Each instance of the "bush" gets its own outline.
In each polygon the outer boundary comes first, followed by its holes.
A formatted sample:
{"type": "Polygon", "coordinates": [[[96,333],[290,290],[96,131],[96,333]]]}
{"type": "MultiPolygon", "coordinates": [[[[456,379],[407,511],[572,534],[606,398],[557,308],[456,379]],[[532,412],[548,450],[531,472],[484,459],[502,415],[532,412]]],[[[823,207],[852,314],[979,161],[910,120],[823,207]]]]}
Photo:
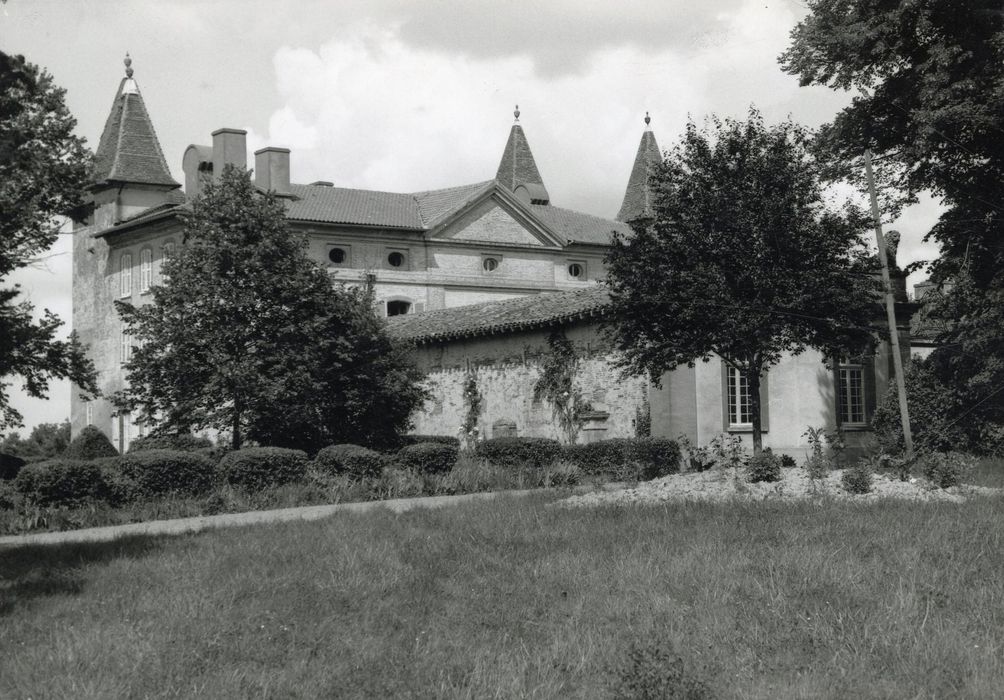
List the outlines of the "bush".
{"type": "Polygon", "coordinates": [[[659,699],[700,700],[712,698],[714,694],[709,686],[700,676],[687,666],[682,658],[676,653],[673,643],[657,635],[656,638],[633,642],[624,661],[616,673],[612,696],[619,699],[659,699]]]}
{"type": "Polygon", "coordinates": [[[617,438],[581,445],[569,445],[564,447],[564,458],[577,465],[586,474],[595,474],[604,472],[613,473],[623,471],[626,467],[639,466],[639,477],[645,479],[653,479],[679,472],[681,459],[679,446],[676,442],[668,439],[647,437],[645,438],[617,438]]]}
{"type": "Polygon", "coordinates": [[[781,464],[781,468],[796,468],[797,464],[795,459],[789,455],[785,454],[780,456],[781,464]]]}
{"type": "Polygon", "coordinates": [[[576,464],[564,460],[560,460],[545,469],[544,478],[542,486],[547,487],[573,486],[580,483],[582,471],[576,464]]]}
{"type": "Polygon", "coordinates": [[[382,499],[405,498],[421,496],[423,492],[424,482],[420,475],[410,469],[386,468],[382,473],[376,485],[377,496],[382,499]]]}
{"type": "Polygon", "coordinates": [[[752,456],[746,468],[748,479],[751,483],[766,482],[775,482],[781,480],[781,468],[782,462],[781,458],[773,454],[770,448],[762,449],[761,454],[752,456]]]}
{"type": "Polygon", "coordinates": [[[8,454],[0,453],[0,481],[6,481],[13,480],[17,475],[21,468],[25,465],[26,461],[20,457],[8,454]]]}
{"type": "Polygon", "coordinates": [[[61,459],[83,461],[118,456],[119,452],[101,430],[94,426],[90,425],[82,429],[78,435],[72,440],[61,459]]]}
{"type": "Polygon", "coordinates": [[[119,468],[122,474],[133,480],[142,495],[149,496],[176,492],[191,495],[198,495],[208,492],[213,484],[215,468],[214,462],[202,455],[178,450],[152,449],[123,455],[119,460],[119,468]]]}
{"type": "Polygon", "coordinates": [[[858,463],[844,470],[841,479],[842,486],[848,493],[861,495],[869,493],[872,489],[872,470],[868,462],[864,461],[859,461],[858,463]]]}
{"type": "Polygon", "coordinates": [[[314,467],[319,471],[332,475],[345,475],[357,478],[372,478],[379,477],[389,460],[386,456],[362,446],[350,444],[343,444],[326,447],[319,451],[314,460],[314,467]]]}
{"type": "Polygon", "coordinates": [[[107,487],[101,467],[96,463],[62,458],[25,465],[20,471],[14,482],[14,487],[30,501],[38,505],[73,505],[89,499],[104,499],[107,495],[107,487]]]}
{"type": "Polygon", "coordinates": [[[188,434],[178,434],[180,435],[143,436],[132,440],[128,449],[129,453],[157,450],[166,450],[203,453],[214,448],[212,441],[207,438],[188,434]]]}
{"type": "Polygon", "coordinates": [[[953,452],[946,453],[940,452],[923,454],[918,459],[920,471],[930,483],[940,488],[948,488],[960,485],[965,475],[973,467],[973,460],[965,455],[953,452]]]}
{"type": "Polygon", "coordinates": [[[403,447],[396,455],[396,460],[404,467],[415,471],[420,474],[441,473],[449,472],[457,461],[459,450],[457,446],[442,443],[424,442],[403,447]]]}
{"type": "Polygon", "coordinates": [[[527,466],[540,469],[547,466],[554,462],[561,454],[562,447],[556,440],[544,438],[526,437],[500,437],[486,440],[478,443],[475,449],[476,455],[485,459],[494,464],[507,467],[516,466],[527,466]]]}
{"type": "Polygon", "coordinates": [[[258,490],[267,487],[291,483],[303,477],[306,472],[308,464],[307,456],[303,451],[276,447],[249,447],[230,452],[220,461],[218,469],[226,483],[254,490],[258,490]]]}

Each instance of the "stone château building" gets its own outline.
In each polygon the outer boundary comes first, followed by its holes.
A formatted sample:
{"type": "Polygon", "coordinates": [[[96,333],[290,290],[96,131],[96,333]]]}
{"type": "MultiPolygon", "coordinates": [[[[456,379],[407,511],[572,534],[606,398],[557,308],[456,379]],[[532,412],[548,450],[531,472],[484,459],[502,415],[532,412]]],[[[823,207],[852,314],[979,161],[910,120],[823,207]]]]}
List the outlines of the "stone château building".
{"type": "MultiPolygon", "coordinates": [[[[641,377],[624,378],[613,368],[610,348],[597,323],[606,315],[603,259],[614,232],[630,233],[629,222],[650,214],[649,168],[662,158],[647,118],[618,217],[609,220],[554,206],[519,121],[518,107],[494,179],[449,188],[411,193],[395,193],[336,187],[332,182],[292,183],[289,148],[267,147],[254,152],[253,166],[256,185],[285,199],[289,226],[307,236],[311,257],[329,269],[333,279],[351,283],[373,282],[379,313],[390,317],[390,332],[415,344],[416,359],[427,373],[433,397],[415,419],[418,433],[455,434],[463,416],[462,383],[468,373],[475,372],[486,399],[480,427],[484,435],[558,435],[549,409],[533,399],[533,387],[550,332],[564,332],[582,357],[578,382],[591,406],[579,438],[588,441],[645,432],[673,437],[682,433],[702,444],[721,432],[750,432],[749,399],[742,379],[718,361],[668,373],[658,389],[641,377]]],[[[73,326],[95,362],[103,397],[86,403],[73,393],[70,422],[74,433],[86,425],[99,426],[121,450],[144,429],[128,415],[116,413],[108,397],[123,386],[132,345],[113,306],[118,298],[138,305],[160,279],[160,264],[181,241],[181,212],[206,183],[219,176],[225,165],[249,166],[244,131],[224,127],[213,132],[210,145],[191,144],[183,154],[184,187],[172,177],[128,59],[98,146],[94,179],[85,211],[76,213],[73,250],[73,326]]],[[[797,452],[806,425],[837,426],[865,435],[876,398],[886,390],[891,372],[887,346],[881,343],[875,356],[829,369],[819,354],[807,352],[772,369],[763,384],[765,446],[797,452]]]]}

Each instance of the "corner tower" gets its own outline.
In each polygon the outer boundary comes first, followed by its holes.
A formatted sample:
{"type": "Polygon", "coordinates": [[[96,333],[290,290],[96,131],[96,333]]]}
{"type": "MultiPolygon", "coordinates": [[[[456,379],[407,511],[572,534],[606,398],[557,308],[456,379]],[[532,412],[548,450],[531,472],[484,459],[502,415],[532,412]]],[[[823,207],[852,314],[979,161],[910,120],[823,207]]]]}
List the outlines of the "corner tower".
{"type": "Polygon", "coordinates": [[[71,430],[74,435],[88,424],[94,424],[122,448],[123,418],[116,415],[108,397],[122,387],[125,337],[114,303],[117,298],[142,303],[143,285],[152,278],[152,248],[155,234],[148,230],[105,237],[98,235],[125,220],[151,210],[184,202],[179,183],[172,178],[141,94],[134,78],[131,58],[125,54],[125,76],[121,79],[95,154],[93,177],[83,209],[74,213],[72,293],[72,326],[98,370],[98,383],[103,396],[91,402],[83,402],[75,388],[71,394],[71,430]]]}
{"type": "Polygon", "coordinates": [[[643,219],[648,219],[653,217],[651,190],[649,186],[649,179],[652,169],[662,161],[662,156],[650,125],[651,119],[647,111],[644,119],[645,127],[631,172],[622,204],[616,220],[627,223],[643,219]]]}
{"type": "Polygon", "coordinates": [[[496,174],[496,180],[515,194],[526,203],[539,204],[549,204],[549,196],[522,128],[519,122],[520,111],[517,105],[514,111],[514,122],[496,174]]]}

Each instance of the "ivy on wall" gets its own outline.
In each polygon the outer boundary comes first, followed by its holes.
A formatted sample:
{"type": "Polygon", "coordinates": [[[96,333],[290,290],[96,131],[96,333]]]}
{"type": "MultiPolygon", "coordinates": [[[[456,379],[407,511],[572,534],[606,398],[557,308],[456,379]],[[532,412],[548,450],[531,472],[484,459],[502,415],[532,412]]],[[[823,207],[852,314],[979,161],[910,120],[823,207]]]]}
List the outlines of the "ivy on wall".
{"type": "Polygon", "coordinates": [[[463,383],[463,399],[466,410],[462,430],[461,442],[471,449],[477,439],[477,425],[483,409],[483,399],[477,383],[476,375],[473,369],[468,369],[463,383]]]}
{"type": "Polygon", "coordinates": [[[583,423],[583,414],[591,409],[591,405],[583,399],[581,392],[573,383],[578,367],[579,359],[572,344],[561,331],[553,331],[548,338],[549,351],[544,357],[541,369],[541,374],[534,387],[534,401],[545,400],[551,404],[553,416],[569,444],[574,444],[583,423]]]}

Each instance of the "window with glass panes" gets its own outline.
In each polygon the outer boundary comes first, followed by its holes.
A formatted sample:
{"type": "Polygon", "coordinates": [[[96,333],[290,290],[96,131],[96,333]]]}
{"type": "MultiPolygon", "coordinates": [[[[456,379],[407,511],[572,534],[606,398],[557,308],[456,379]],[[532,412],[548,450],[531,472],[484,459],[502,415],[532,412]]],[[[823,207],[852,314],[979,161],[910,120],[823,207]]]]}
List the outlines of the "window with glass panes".
{"type": "Polygon", "coordinates": [[[143,249],[140,254],[140,292],[148,292],[152,284],[153,272],[153,254],[151,249],[143,249]]]}
{"type": "Polygon", "coordinates": [[[839,384],[838,388],[839,394],[840,420],[842,424],[862,424],[866,423],[865,410],[864,369],[860,364],[843,363],[838,367],[839,384]]]}
{"type": "Polygon", "coordinates": [[[740,370],[728,366],[727,371],[728,383],[728,421],[730,426],[741,426],[752,425],[752,416],[749,386],[746,378],[740,370]]]}
{"type": "Polygon", "coordinates": [[[127,253],[120,256],[120,296],[127,297],[132,294],[132,255],[127,253]]]}

